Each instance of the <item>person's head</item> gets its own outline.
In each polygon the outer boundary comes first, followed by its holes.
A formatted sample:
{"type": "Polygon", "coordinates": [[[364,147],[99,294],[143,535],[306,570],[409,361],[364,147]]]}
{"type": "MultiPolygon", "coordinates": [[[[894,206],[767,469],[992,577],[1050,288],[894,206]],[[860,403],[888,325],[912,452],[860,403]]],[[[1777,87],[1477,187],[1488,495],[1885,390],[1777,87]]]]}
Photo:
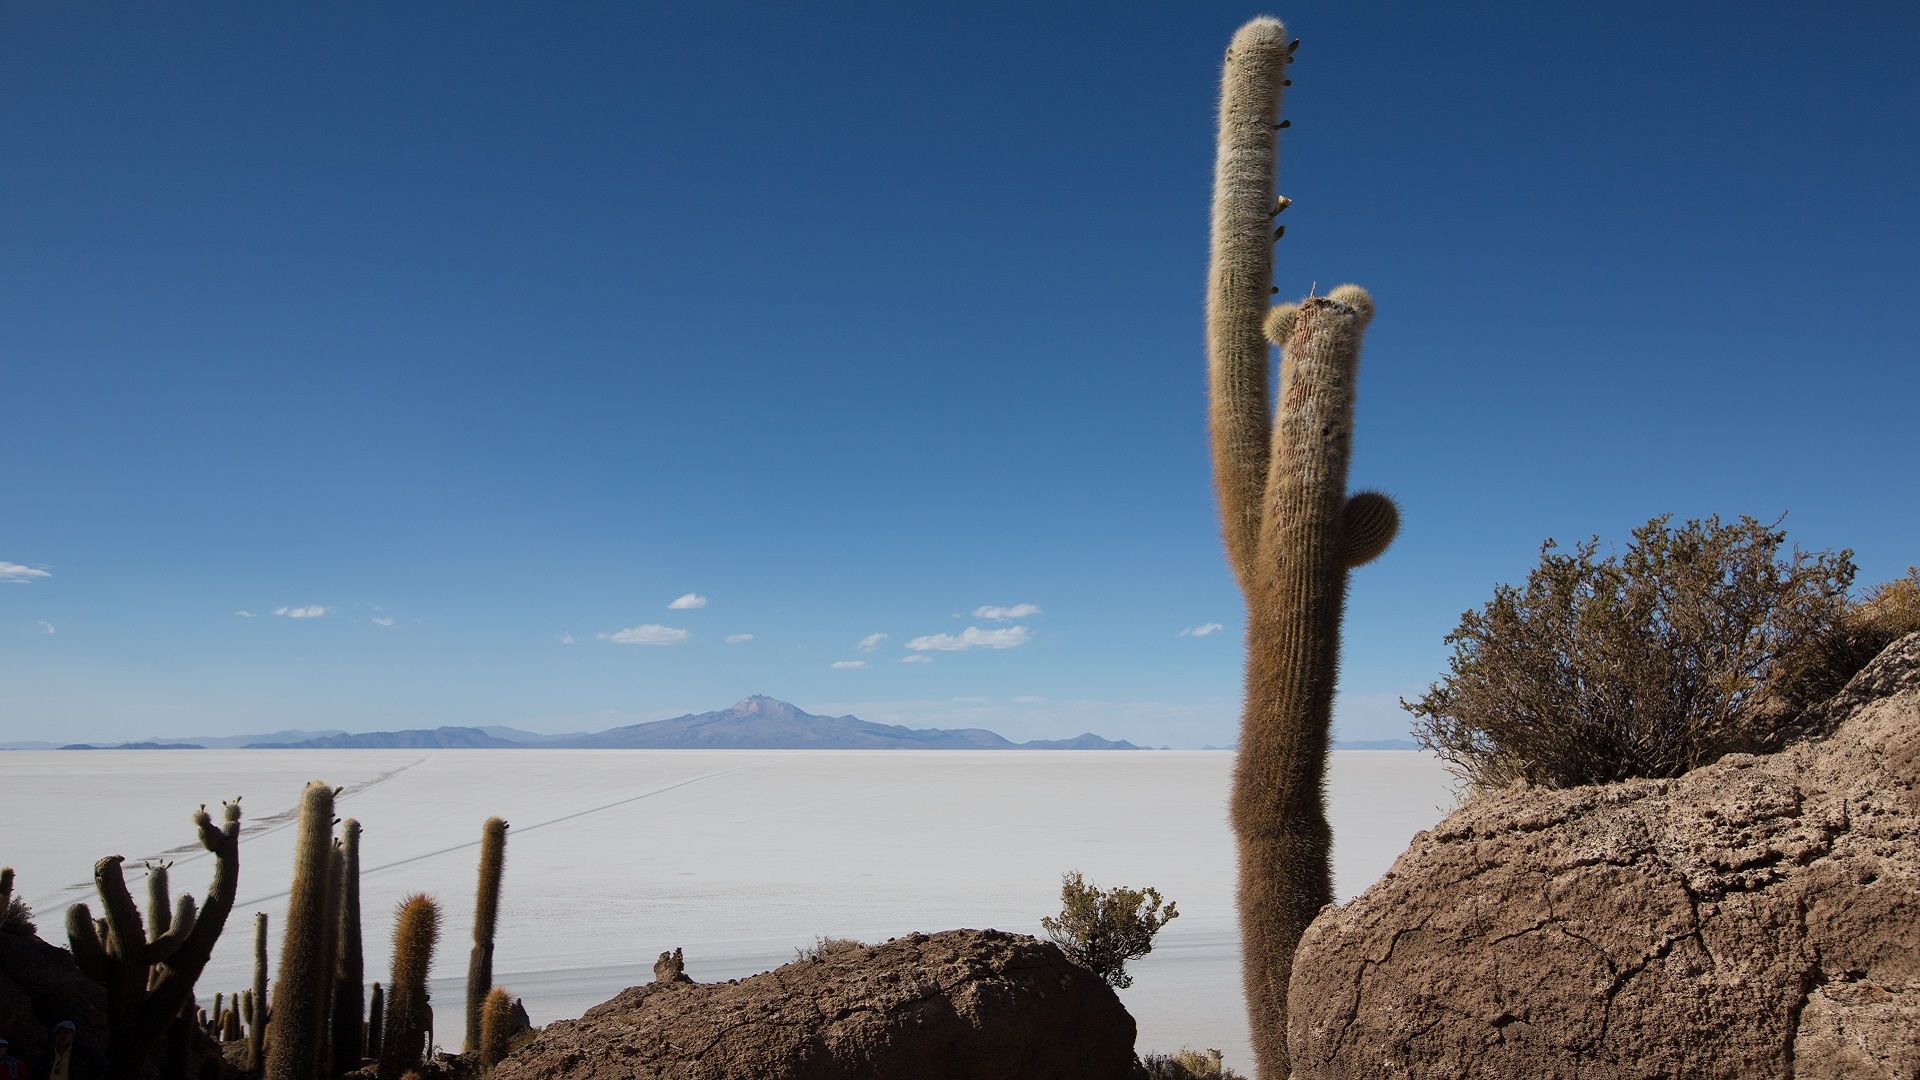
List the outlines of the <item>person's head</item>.
{"type": "Polygon", "coordinates": [[[76,1031],[76,1026],[72,1020],[63,1020],[55,1025],[52,1033],[54,1044],[57,1048],[63,1049],[71,1045],[76,1031]]]}
{"type": "Polygon", "coordinates": [[[0,1057],[6,1057],[10,1052],[10,1046],[8,1038],[4,1035],[0,1035],[0,1057]]]}

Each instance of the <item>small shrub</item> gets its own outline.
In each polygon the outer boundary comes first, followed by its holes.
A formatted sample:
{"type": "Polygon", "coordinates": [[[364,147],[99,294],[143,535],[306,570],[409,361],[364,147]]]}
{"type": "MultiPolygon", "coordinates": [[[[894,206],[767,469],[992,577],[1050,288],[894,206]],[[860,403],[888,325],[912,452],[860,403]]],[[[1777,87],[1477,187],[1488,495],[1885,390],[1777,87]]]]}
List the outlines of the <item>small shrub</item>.
{"type": "Polygon", "coordinates": [[[1147,1080],[1246,1080],[1241,1074],[1223,1066],[1221,1052],[1216,1049],[1201,1051],[1187,1049],[1171,1054],[1148,1054],[1140,1060],[1147,1080]]]}
{"type": "Polygon", "coordinates": [[[1560,554],[1550,539],[1523,587],[1500,585],[1484,609],[1467,612],[1446,640],[1453,650],[1447,674],[1416,702],[1401,702],[1416,718],[1415,736],[1476,788],[1522,783],[1558,787],[1677,775],[1733,752],[1771,752],[1800,736],[1793,719],[1832,679],[1835,645],[1845,626],[1854,567],[1849,552],[1779,555],[1785,533],[1747,517],[1726,525],[1716,517],[1672,529],[1663,515],[1638,528],[1622,557],[1596,558],[1597,537],[1560,554]]]}
{"type": "Polygon", "coordinates": [[[1041,924],[1052,941],[1070,958],[1116,988],[1128,988],[1133,981],[1124,968],[1128,961],[1151,953],[1153,936],[1179,914],[1171,900],[1163,905],[1159,893],[1151,887],[1139,890],[1117,887],[1103,891],[1086,884],[1079,870],[1063,874],[1061,895],[1064,907],[1058,916],[1041,918],[1041,924]]]}
{"type": "Polygon", "coordinates": [[[32,910],[27,902],[17,896],[7,898],[3,910],[0,910],[0,932],[23,936],[36,934],[37,930],[32,910]]]}
{"type": "Polygon", "coordinates": [[[796,948],[796,961],[806,961],[817,962],[838,954],[867,948],[868,944],[854,939],[826,936],[818,936],[812,946],[796,948]]]}

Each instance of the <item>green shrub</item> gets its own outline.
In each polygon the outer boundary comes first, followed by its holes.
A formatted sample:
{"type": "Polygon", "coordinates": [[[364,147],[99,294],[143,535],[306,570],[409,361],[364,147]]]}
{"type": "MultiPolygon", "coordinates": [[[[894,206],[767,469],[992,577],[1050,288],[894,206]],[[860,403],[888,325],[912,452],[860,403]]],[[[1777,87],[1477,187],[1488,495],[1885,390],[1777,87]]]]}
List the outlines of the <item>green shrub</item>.
{"type": "Polygon", "coordinates": [[[1500,584],[1484,609],[1467,612],[1450,636],[1449,672],[1416,702],[1401,702],[1416,718],[1415,736],[1476,788],[1521,783],[1558,787],[1677,775],[1733,752],[1771,752],[1805,733],[1794,722],[1802,708],[1828,695],[1872,655],[1847,666],[1848,589],[1854,574],[1851,552],[1779,555],[1785,533],[1747,517],[1726,525],[1715,517],[1671,529],[1664,515],[1637,529],[1621,557],[1596,558],[1597,537],[1561,554],[1550,539],[1523,587],[1500,584]]]}
{"type": "Polygon", "coordinates": [[[1162,909],[1162,897],[1151,887],[1139,890],[1117,887],[1103,891],[1087,884],[1078,870],[1063,874],[1061,895],[1064,909],[1057,916],[1041,918],[1041,924],[1052,941],[1071,959],[1118,989],[1129,987],[1133,981],[1124,968],[1128,961],[1151,953],[1153,936],[1166,924],[1179,916],[1174,903],[1168,900],[1162,909]]]}
{"type": "Polygon", "coordinates": [[[1217,1050],[1200,1051],[1185,1049],[1172,1054],[1149,1054],[1140,1059],[1146,1080],[1246,1080],[1242,1075],[1224,1067],[1221,1052],[1217,1050]]]}

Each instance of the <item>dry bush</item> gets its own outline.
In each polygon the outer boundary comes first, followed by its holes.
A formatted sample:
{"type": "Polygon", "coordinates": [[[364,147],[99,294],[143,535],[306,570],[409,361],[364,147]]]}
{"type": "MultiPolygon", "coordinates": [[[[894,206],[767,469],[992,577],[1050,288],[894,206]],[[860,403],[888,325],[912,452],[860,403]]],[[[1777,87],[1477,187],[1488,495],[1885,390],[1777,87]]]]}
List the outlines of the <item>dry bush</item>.
{"type": "Polygon", "coordinates": [[[1836,648],[1848,625],[1847,591],[1854,573],[1850,552],[1780,555],[1785,533],[1747,517],[1726,525],[1715,517],[1671,529],[1664,515],[1635,530],[1624,554],[1597,558],[1597,537],[1561,554],[1550,539],[1523,587],[1500,585],[1485,608],[1467,612],[1450,636],[1449,672],[1416,702],[1401,702],[1415,716],[1415,736],[1475,788],[1521,783],[1559,787],[1678,775],[1732,752],[1773,752],[1802,734],[1793,721],[1847,663],[1836,648]]]}
{"type": "Polygon", "coordinates": [[[856,939],[826,936],[819,936],[812,946],[796,948],[796,961],[810,961],[817,962],[838,954],[868,948],[867,944],[856,939]]]}
{"type": "Polygon", "coordinates": [[[1241,1074],[1224,1067],[1220,1050],[1197,1051],[1188,1049],[1171,1054],[1148,1054],[1140,1060],[1147,1080],[1246,1080],[1241,1074]]]}
{"type": "Polygon", "coordinates": [[[20,897],[14,896],[6,899],[3,909],[0,909],[0,932],[24,936],[36,934],[37,930],[31,907],[20,897]]]}

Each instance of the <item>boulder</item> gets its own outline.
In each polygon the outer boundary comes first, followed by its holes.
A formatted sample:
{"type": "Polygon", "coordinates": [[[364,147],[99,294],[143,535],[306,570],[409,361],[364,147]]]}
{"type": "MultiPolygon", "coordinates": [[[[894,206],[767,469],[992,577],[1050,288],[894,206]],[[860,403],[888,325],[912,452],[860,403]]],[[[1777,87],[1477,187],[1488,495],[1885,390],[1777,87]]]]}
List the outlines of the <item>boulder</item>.
{"type": "Polygon", "coordinates": [[[1055,946],[1024,936],[989,930],[955,930],[931,935],[917,934],[812,960],[801,960],[738,982],[708,984],[661,981],[628,989],[576,1020],[556,1022],[498,1066],[492,1080],[953,1080],[1012,1077],[1028,1080],[1124,1080],[1132,1075],[1135,1023],[1105,982],[1069,961],[1055,946]]]}
{"type": "Polygon", "coordinates": [[[0,931],[0,1033],[10,1037],[13,1055],[36,1062],[51,1052],[51,1028],[62,1019],[76,1022],[77,1042],[83,1054],[97,1057],[105,1053],[105,989],[84,976],[68,951],[48,943],[31,932],[0,931]]]}
{"type": "Polygon", "coordinates": [[[1831,702],[1833,735],[1765,757],[1738,754],[1677,778],[1555,791],[1511,791],[1480,796],[1414,841],[1386,876],[1353,902],[1323,910],[1299,944],[1289,991],[1289,1041],[1295,1080],[1338,1077],[1859,1078],[1920,1077],[1920,633],[1892,644],[1831,702]]]}

